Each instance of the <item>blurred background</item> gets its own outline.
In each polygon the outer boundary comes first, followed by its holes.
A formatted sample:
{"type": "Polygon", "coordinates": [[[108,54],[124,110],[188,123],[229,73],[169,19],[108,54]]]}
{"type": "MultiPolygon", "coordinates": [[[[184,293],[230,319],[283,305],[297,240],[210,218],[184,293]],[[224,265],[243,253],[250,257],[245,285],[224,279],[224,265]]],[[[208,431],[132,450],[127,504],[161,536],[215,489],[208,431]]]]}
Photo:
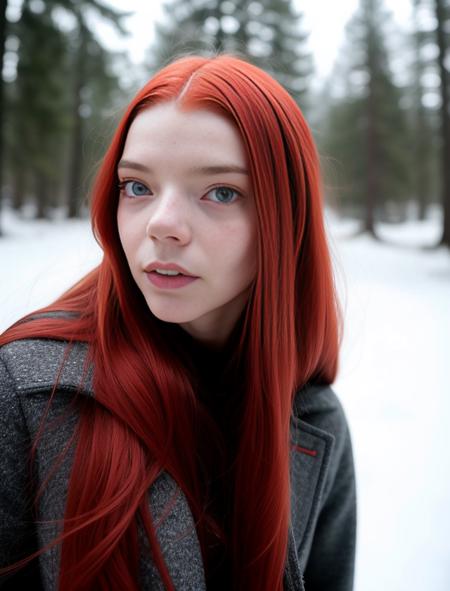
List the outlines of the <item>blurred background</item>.
{"type": "Polygon", "coordinates": [[[291,92],[311,126],[320,153],[324,179],[325,219],[345,324],[340,371],[334,386],[346,410],[353,439],[358,489],[358,539],[355,591],[448,591],[450,587],[450,385],[450,0],[302,0],[109,0],[0,0],[0,46],[3,66],[0,87],[0,331],[31,310],[47,304],[100,261],[102,253],[91,235],[88,216],[89,189],[99,162],[127,102],[158,68],[185,51],[208,54],[220,50],[236,52],[270,72],[291,92]]]}

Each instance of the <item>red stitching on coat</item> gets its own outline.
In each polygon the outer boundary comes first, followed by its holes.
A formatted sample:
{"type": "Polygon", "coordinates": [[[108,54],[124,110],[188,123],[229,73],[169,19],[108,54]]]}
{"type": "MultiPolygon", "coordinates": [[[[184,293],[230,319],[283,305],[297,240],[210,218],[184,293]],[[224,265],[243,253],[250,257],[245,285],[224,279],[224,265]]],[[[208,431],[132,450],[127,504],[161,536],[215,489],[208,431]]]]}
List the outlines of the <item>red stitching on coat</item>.
{"type": "Polygon", "coordinates": [[[317,451],[315,450],[308,449],[298,445],[294,444],[292,444],[292,448],[297,451],[314,457],[317,455],[317,451]]]}

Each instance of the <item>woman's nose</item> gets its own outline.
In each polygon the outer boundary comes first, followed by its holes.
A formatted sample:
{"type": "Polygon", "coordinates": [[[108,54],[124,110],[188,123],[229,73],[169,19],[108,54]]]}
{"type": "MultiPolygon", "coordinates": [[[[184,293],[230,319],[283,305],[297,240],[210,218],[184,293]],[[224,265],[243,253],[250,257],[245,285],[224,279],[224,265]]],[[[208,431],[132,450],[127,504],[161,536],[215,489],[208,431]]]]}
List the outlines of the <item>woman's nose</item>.
{"type": "Polygon", "coordinates": [[[187,202],[187,198],[177,191],[169,191],[158,196],[154,201],[148,221],[146,231],[147,236],[153,240],[160,241],[175,241],[181,244],[185,244],[189,242],[191,238],[191,230],[189,220],[189,208],[187,202]]]}

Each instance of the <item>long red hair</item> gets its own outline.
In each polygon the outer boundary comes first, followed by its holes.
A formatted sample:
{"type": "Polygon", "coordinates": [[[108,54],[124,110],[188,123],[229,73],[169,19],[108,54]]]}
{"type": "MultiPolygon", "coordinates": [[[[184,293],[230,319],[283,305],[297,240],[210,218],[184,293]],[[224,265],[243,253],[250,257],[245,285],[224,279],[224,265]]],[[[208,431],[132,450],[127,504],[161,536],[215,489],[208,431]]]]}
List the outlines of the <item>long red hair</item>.
{"type": "Polygon", "coordinates": [[[0,345],[18,339],[42,337],[89,343],[89,359],[94,365],[95,402],[87,400],[81,406],[76,438],[83,443],[76,447],[68,493],[61,549],[59,584],[63,591],[79,589],[138,590],[138,519],[143,523],[155,564],[167,589],[174,589],[156,534],[157,527],[148,508],[148,489],[163,470],[169,473],[187,497],[202,541],[203,513],[199,471],[195,454],[198,403],[191,375],[173,350],[172,327],[154,318],[132,277],[122,249],[117,228],[118,182],[116,169],[130,124],[138,112],[160,102],[174,100],[186,108],[207,108],[225,116],[238,128],[247,153],[258,222],[258,267],[251,294],[241,319],[236,346],[236,359],[243,360],[243,395],[235,469],[234,498],[231,538],[234,589],[282,589],[290,517],[289,430],[294,392],[307,382],[333,383],[337,372],[341,319],[325,232],[318,159],[312,136],[297,104],[281,86],[263,71],[240,59],[224,54],[212,58],[184,57],[163,68],[138,93],[123,116],[98,173],[92,192],[92,229],[105,254],[100,265],[49,306],[38,312],[65,311],[75,313],[69,318],[22,319],[1,336],[0,345]]]}

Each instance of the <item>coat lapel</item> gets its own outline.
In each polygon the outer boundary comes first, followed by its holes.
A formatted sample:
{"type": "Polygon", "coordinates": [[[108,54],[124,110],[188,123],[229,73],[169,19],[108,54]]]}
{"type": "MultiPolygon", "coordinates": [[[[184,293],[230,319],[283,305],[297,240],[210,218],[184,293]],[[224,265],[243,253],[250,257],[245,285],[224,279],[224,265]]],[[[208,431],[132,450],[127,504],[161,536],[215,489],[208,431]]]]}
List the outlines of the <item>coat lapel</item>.
{"type": "Polygon", "coordinates": [[[313,540],[315,528],[323,500],[324,487],[328,470],[331,451],[334,444],[334,437],[330,434],[293,416],[291,424],[291,518],[292,529],[289,542],[291,546],[288,553],[288,564],[291,571],[297,571],[296,583],[291,587],[286,587],[291,591],[303,591],[302,573],[304,572],[313,540]]]}
{"type": "Polygon", "coordinates": [[[283,582],[284,591],[305,591],[301,572],[299,567],[295,539],[292,526],[289,527],[288,549],[286,565],[283,582]]]}
{"type": "MultiPolygon", "coordinates": [[[[159,544],[172,581],[176,590],[191,591],[206,591],[205,576],[199,541],[197,535],[194,521],[185,495],[171,477],[164,471],[152,486],[149,493],[149,503],[157,534],[159,544]]],[[[142,589],[164,591],[164,587],[155,566],[148,559],[150,552],[147,539],[141,530],[140,535],[141,549],[141,577],[142,589]]]]}

